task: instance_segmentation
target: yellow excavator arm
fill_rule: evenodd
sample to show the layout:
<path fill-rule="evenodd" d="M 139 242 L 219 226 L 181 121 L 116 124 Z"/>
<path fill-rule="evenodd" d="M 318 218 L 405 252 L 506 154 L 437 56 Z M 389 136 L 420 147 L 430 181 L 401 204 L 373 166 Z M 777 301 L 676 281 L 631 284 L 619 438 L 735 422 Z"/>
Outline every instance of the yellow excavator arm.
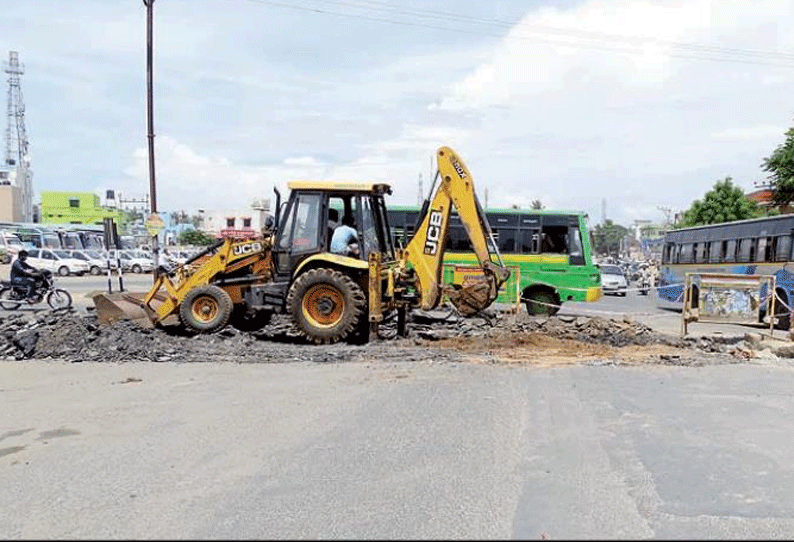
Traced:
<path fill-rule="evenodd" d="M 437 152 L 438 169 L 434 183 L 440 179 L 438 187 L 424 211 L 421 223 L 403 254 L 403 263 L 411 267 L 416 275 L 417 286 L 421 294 L 420 307 L 428 311 L 436 306 L 444 293 L 462 314 L 473 314 L 486 308 L 496 299 L 499 289 L 509 275 L 495 245 L 488 221 L 476 195 L 471 174 L 461 159 L 448 147 L 442 147 Z M 452 206 L 456 209 L 471 242 L 485 280 L 467 285 L 442 285 L 443 260 Z M 489 238 L 498 262 L 493 262 L 489 246 Z"/>

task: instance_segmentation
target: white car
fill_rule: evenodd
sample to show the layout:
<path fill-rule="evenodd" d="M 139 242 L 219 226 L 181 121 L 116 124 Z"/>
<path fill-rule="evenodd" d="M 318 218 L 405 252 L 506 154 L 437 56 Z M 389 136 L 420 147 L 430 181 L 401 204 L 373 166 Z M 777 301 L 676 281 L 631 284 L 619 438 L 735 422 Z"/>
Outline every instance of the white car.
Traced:
<path fill-rule="evenodd" d="M 4 249 L 5 253 L 4 263 L 10 263 L 12 259 L 16 258 L 18 251 L 24 249 L 24 245 L 18 236 L 12 232 L 4 230 L 0 230 L 0 247 Z"/>
<path fill-rule="evenodd" d="M 139 257 L 135 252 L 120 250 L 118 252 L 118 259 L 120 260 L 122 271 L 132 272 L 133 274 L 153 272 L 153 263 L 151 259 Z M 115 253 L 111 252 L 112 257 L 115 258 Z"/>
<path fill-rule="evenodd" d="M 621 268 L 616 265 L 599 265 L 601 274 L 602 290 L 605 295 L 611 293 L 625 297 L 627 292 L 627 283 L 626 278 Z"/>
<path fill-rule="evenodd" d="M 99 251 L 89 250 L 69 250 L 68 253 L 74 258 L 87 262 L 89 265 L 89 272 L 93 275 L 98 275 L 107 271 L 108 261 L 107 257 Z M 116 269 L 117 265 L 115 260 L 111 259 L 110 264 L 111 269 Z"/>
<path fill-rule="evenodd" d="M 71 257 L 67 250 L 51 249 L 29 249 L 27 263 L 39 269 L 46 269 L 61 276 L 66 276 L 71 274 L 80 275 L 89 272 L 90 268 L 88 262 Z"/>

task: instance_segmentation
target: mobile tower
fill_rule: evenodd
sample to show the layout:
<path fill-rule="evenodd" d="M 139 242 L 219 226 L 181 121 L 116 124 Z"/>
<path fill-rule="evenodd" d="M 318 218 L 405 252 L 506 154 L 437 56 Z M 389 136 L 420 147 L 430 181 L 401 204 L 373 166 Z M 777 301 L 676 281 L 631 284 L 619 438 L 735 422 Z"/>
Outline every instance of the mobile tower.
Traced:
<path fill-rule="evenodd" d="M 24 72 L 24 65 L 20 64 L 17 51 L 9 51 L 9 59 L 4 65 L 4 70 L 8 78 L 6 145 L 5 166 L 10 169 L 16 167 L 16 184 L 20 189 L 21 212 L 21 222 L 33 222 L 33 202 L 32 173 L 30 166 L 29 144 L 26 132 L 24 115 L 25 107 L 20 82 L 20 77 Z"/>

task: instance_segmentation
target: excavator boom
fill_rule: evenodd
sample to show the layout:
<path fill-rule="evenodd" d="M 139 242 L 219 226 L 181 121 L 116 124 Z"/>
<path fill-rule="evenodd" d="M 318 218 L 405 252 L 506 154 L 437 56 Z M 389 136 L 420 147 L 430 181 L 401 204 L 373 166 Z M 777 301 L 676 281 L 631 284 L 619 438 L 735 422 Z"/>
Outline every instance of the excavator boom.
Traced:
<path fill-rule="evenodd" d="M 408 244 L 403 257 L 415 272 L 421 296 L 420 307 L 426 310 L 435 308 L 444 293 L 462 314 L 473 314 L 489 306 L 497 298 L 499 289 L 509 275 L 495 245 L 488 221 L 476 195 L 471 174 L 466 166 L 453 150 L 448 147 L 442 147 L 437 152 L 438 171 L 435 180 L 440 182 L 430 201 L 425 205 L 420 224 L 415 235 Z M 442 286 L 443 259 L 446 248 L 445 244 L 453 205 L 456 210 L 467 233 L 484 275 L 484 280 L 469 284 Z M 495 262 L 489 249 L 489 239 L 494 250 Z"/>

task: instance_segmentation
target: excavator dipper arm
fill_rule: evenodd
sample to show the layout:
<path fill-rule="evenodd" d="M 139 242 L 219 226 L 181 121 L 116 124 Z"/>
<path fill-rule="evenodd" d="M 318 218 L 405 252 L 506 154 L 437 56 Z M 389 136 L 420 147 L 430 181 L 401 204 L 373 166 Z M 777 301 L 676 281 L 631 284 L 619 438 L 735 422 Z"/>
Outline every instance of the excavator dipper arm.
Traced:
<path fill-rule="evenodd" d="M 444 293 L 462 314 L 473 314 L 489 306 L 496 298 L 500 287 L 509 275 L 495 246 L 488 221 L 475 193 L 472 176 L 462 160 L 449 147 L 442 147 L 437 151 L 438 172 L 436 177 L 441 182 L 426 209 L 415 235 L 407 245 L 404 256 L 405 262 L 413 268 L 421 295 L 420 306 L 425 310 L 435 308 Z M 466 285 L 442 286 L 443 260 L 450 216 L 454 206 L 467 233 L 484 275 L 485 280 Z M 498 262 L 493 261 L 489 249 L 489 237 Z"/>

